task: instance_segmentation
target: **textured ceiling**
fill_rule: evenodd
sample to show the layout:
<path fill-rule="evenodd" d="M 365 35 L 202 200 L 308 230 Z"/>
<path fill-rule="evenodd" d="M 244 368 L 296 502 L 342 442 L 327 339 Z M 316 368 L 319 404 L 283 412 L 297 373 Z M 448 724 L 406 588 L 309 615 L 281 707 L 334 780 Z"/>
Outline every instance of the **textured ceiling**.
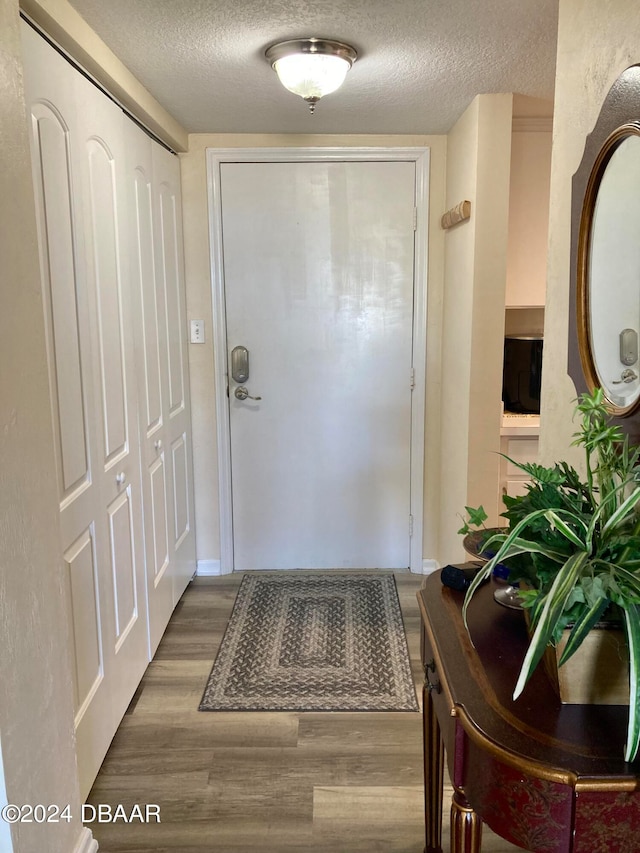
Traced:
<path fill-rule="evenodd" d="M 314 0 L 91 0 L 71 0 L 71 4 L 154 96 L 189 132 L 332 133 L 442 133 L 447 132 L 477 93 L 512 92 L 550 100 L 553 96 L 558 0 Z M 264 57 L 264 49 L 274 41 L 311 36 L 334 38 L 354 44 L 360 55 L 340 90 L 320 101 L 313 117 L 303 100 L 283 89 Z"/>

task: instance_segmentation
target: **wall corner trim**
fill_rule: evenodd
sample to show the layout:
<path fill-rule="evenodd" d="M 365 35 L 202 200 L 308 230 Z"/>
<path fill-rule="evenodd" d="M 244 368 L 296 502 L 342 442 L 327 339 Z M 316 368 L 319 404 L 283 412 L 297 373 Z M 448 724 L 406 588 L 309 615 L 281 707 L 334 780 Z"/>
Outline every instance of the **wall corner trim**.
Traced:
<path fill-rule="evenodd" d="M 98 842 L 93 836 L 91 830 L 87 827 L 83 827 L 75 847 L 73 853 L 97 853 L 98 849 Z"/>
<path fill-rule="evenodd" d="M 206 560 L 198 560 L 197 565 L 196 576 L 201 577 L 218 576 L 222 574 L 221 567 L 221 561 L 218 559 L 210 559 Z"/>
<path fill-rule="evenodd" d="M 422 575 L 429 575 L 440 569 L 440 565 L 437 560 L 433 559 L 429 559 L 425 558 L 422 562 Z"/>

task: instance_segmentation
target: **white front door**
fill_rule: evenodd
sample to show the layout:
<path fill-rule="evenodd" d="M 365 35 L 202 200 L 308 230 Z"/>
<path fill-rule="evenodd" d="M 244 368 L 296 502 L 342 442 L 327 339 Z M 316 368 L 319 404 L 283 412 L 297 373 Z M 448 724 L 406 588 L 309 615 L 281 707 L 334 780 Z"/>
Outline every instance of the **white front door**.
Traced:
<path fill-rule="evenodd" d="M 220 174 L 229 389 L 234 569 L 331 568 L 401 568 L 410 566 L 412 354 L 416 164 L 410 161 L 220 163 Z M 249 376 L 245 382 L 232 380 L 231 353 L 238 345 L 248 348 Z M 259 400 L 237 399 L 242 387 Z"/>

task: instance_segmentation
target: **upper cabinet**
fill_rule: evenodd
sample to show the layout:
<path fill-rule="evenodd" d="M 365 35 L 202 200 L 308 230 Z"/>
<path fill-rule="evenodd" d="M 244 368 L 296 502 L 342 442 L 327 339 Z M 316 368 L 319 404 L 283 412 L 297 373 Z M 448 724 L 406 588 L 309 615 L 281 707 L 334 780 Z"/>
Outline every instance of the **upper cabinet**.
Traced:
<path fill-rule="evenodd" d="M 543 116 L 515 116 L 513 122 L 511 165 L 509 222 L 507 262 L 506 308 L 542 307 L 545 303 L 549 205 L 552 134 L 552 118 Z"/>

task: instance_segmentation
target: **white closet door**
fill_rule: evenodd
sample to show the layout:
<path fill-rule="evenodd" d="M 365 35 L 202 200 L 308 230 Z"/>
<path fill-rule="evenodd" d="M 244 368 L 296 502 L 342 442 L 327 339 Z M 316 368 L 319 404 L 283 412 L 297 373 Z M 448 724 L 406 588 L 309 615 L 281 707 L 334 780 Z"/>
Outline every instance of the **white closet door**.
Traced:
<path fill-rule="evenodd" d="M 133 218 L 131 234 L 130 273 L 135 306 L 135 339 L 139 405 L 139 429 L 141 445 L 144 519 L 149 627 L 151 651 L 155 651 L 174 606 L 173 584 L 169 546 L 173 502 L 169 436 L 167 426 L 168 402 L 167 350 L 165 285 L 156 261 L 157 225 L 153 183 L 152 141 L 127 119 L 125 123 L 125 141 L 127 153 L 127 176 L 129 203 Z"/>
<path fill-rule="evenodd" d="M 91 356 L 90 310 L 84 273 L 82 230 L 77 226 L 83 217 L 79 183 L 73 70 L 24 24 L 25 90 L 31 122 L 31 141 L 39 230 L 39 244 L 44 297 L 60 508 L 61 547 L 66 571 L 66 590 L 71 617 L 70 640 L 74 671 L 75 720 L 80 774 L 85 779 L 102 757 L 94 744 L 107 738 L 112 726 L 110 686 L 112 668 L 106 658 L 103 627 L 114 619 L 105 574 L 99 567 L 107 533 L 101 506 L 99 478 L 95 474 L 98 446 L 95 432 Z"/>
<path fill-rule="evenodd" d="M 76 73 L 75 78 L 78 119 L 86 274 L 88 292 L 91 303 L 93 371 L 92 381 L 96 391 L 96 431 L 98 438 L 98 456 L 94 473 L 100 484 L 102 510 L 107 529 L 107 551 L 103 559 L 113 605 L 113 622 L 108 624 L 105 640 L 114 668 L 114 680 L 111 695 L 117 727 L 149 661 L 142 524 L 142 504 L 131 296 L 126 257 L 130 225 L 126 194 L 126 169 L 122 111 L 83 77 Z"/>
<path fill-rule="evenodd" d="M 169 503 L 169 547 L 173 588 L 173 601 L 175 605 L 195 572 L 195 549 L 190 402 L 186 336 L 186 316 L 182 227 L 182 209 L 180 187 L 180 168 L 178 158 L 155 143 L 152 150 L 154 184 L 157 290 L 164 301 L 163 353 L 165 359 L 161 369 L 167 380 L 164 402 L 165 436 L 163 443 L 167 461 L 167 475 L 171 495 Z"/>
<path fill-rule="evenodd" d="M 27 26 L 23 25 L 26 97 L 31 121 L 31 137 L 46 318 L 60 504 L 61 549 L 66 568 L 66 589 L 71 617 L 69 637 L 74 666 L 75 717 L 81 793 L 86 796 L 121 718 L 144 671 L 148 657 L 146 606 L 142 570 L 139 464 L 137 446 L 127 296 L 120 255 L 119 185 L 121 113 Z"/>

